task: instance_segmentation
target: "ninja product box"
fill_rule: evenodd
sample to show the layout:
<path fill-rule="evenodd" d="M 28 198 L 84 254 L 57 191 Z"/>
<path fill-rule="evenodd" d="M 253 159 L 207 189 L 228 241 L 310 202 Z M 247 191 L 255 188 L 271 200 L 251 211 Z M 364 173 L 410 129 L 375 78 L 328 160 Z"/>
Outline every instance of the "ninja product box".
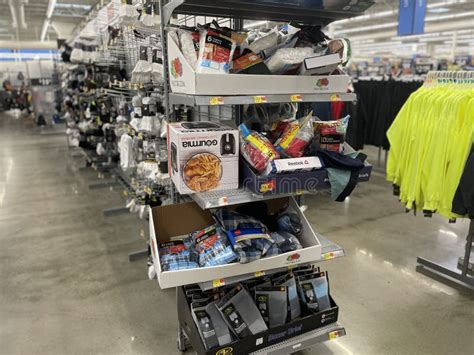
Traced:
<path fill-rule="evenodd" d="M 169 170 L 171 178 L 180 194 L 190 194 L 202 192 L 234 189 L 238 188 L 239 168 L 239 135 L 237 130 L 219 123 L 209 122 L 182 122 L 169 124 L 167 134 L 169 161 Z"/>

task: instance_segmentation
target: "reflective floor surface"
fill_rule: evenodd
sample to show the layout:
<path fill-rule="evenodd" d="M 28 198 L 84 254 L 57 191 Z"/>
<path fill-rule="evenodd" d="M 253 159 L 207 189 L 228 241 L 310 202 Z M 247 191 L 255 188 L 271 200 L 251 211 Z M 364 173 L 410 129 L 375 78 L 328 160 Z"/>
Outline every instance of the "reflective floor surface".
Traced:
<path fill-rule="evenodd" d="M 89 189 L 88 185 L 97 181 L 97 173 L 90 169 L 83 169 L 84 159 L 71 156 L 64 135 L 56 134 L 43 135 L 36 131 L 31 120 L 0 115 L 0 354 L 176 354 L 177 321 L 174 290 L 160 290 L 156 281 L 148 281 L 145 261 L 128 263 L 128 253 L 145 247 L 140 232 L 148 227 L 134 215 L 125 214 L 104 218 L 101 210 L 124 205 L 120 189 Z M 328 194 L 306 197 L 308 218 L 316 230 L 344 247 L 347 257 L 323 263 L 321 267 L 329 271 L 331 292 L 340 307 L 340 321 L 346 328 L 348 336 L 319 345 L 303 353 L 308 354 L 391 354 L 474 355 L 474 295 L 468 291 L 435 280 L 415 271 L 417 255 L 453 265 L 462 252 L 468 225 L 464 220 L 452 225 L 438 216 L 427 218 L 405 213 L 382 174 L 374 174 L 370 182 L 359 186 L 345 203 L 332 202 Z"/>

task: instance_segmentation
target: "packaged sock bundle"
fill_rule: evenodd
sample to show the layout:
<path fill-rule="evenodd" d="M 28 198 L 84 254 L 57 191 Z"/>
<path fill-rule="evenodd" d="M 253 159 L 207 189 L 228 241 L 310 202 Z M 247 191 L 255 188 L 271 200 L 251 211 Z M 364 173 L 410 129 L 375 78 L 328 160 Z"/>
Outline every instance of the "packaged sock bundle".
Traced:
<path fill-rule="evenodd" d="M 254 301 L 248 292 L 240 285 L 229 292 L 216 305 L 224 320 L 236 337 L 242 339 L 251 335 L 266 331 L 268 328 L 260 314 L 260 313 Z"/>
<path fill-rule="evenodd" d="M 329 309 L 331 307 L 329 298 L 328 289 L 328 284 L 325 271 L 320 273 L 315 273 L 307 275 L 299 276 L 298 281 L 301 299 L 306 308 L 310 311 L 315 313 Z"/>
<path fill-rule="evenodd" d="M 76 63 L 82 63 L 84 58 L 83 45 L 83 43 L 78 41 L 76 41 L 74 45 L 74 48 L 72 49 L 70 58 L 71 62 Z"/>
<path fill-rule="evenodd" d="M 307 146 L 309 145 L 313 138 L 313 130 L 310 124 L 312 113 L 311 112 L 300 121 L 295 121 L 286 126 L 285 130 L 279 139 L 275 142 L 275 146 L 277 151 L 291 157 L 295 158 L 302 157 Z"/>
<path fill-rule="evenodd" d="M 136 84 L 141 83 L 146 83 L 150 81 L 151 77 L 151 72 L 152 70 L 151 65 L 148 61 L 147 50 L 147 46 L 141 46 L 140 49 L 139 59 L 136 64 L 132 72 L 131 82 Z"/>
<path fill-rule="evenodd" d="M 272 328 L 286 323 L 287 315 L 287 289 L 283 286 L 257 286 L 255 289 L 255 301 L 259 311 L 269 328 Z"/>
<path fill-rule="evenodd" d="M 162 51 L 156 48 L 152 50 L 151 76 L 151 79 L 153 83 L 163 83 L 163 68 Z"/>

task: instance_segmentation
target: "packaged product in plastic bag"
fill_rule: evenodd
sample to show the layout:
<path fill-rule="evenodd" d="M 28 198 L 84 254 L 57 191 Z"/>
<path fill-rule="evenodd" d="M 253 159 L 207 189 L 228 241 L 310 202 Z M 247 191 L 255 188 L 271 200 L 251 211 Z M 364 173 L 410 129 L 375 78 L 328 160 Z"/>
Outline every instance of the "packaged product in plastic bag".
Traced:
<path fill-rule="evenodd" d="M 182 27 L 177 31 L 183 55 L 191 66 L 191 67 L 195 69 L 197 64 L 199 52 L 200 40 L 200 34 L 198 29 L 186 27 Z"/>
<path fill-rule="evenodd" d="M 278 37 L 279 39 L 277 28 L 274 28 L 273 30 L 261 37 L 252 42 L 248 47 L 250 50 L 256 53 L 259 53 L 270 48 L 275 47 L 277 46 L 278 42 Z"/>
<path fill-rule="evenodd" d="M 312 111 L 308 115 L 303 118 L 300 122 L 296 121 L 290 122 L 290 124 L 286 126 L 285 130 L 281 136 L 275 144 L 276 150 L 281 153 L 287 156 L 295 158 L 302 157 L 306 148 L 312 140 L 314 136 L 312 127 L 311 127 L 310 123 L 312 115 Z"/>
<path fill-rule="evenodd" d="M 164 271 L 182 270 L 183 269 L 198 268 L 199 266 L 195 259 L 195 255 L 186 248 L 182 241 L 172 241 L 164 243 L 160 243 L 159 248 L 159 252 L 162 269 Z"/>
<path fill-rule="evenodd" d="M 224 35 L 217 30 L 212 29 L 208 29 L 201 32 L 200 43 L 200 50 L 197 65 L 196 72 L 201 73 L 224 74 L 229 73 L 230 67 L 230 62 L 233 57 L 236 46 L 236 41 Z"/>
<path fill-rule="evenodd" d="M 351 58 L 352 53 L 351 52 L 351 45 L 349 39 L 345 38 L 341 38 L 343 39 L 335 39 L 328 42 L 327 47 L 327 54 L 339 54 L 340 59 L 341 57 L 341 62 L 344 67 L 347 64 Z"/>
<path fill-rule="evenodd" d="M 277 159 L 281 156 L 279 154 L 269 140 L 261 134 L 255 131 L 250 131 L 245 124 L 240 124 L 239 129 L 242 137 L 241 142 L 241 153 L 247 162 L 258 172 L 263 172 L 270 161 Z"/>
<path fill-rule="evenodd" d="M 347 116 L 339 120 L 331 121 L 313 121 L 314 132 L 316 136 L 317 141 L 319 141 L 321 148 L 331 151 L 336 152 L 342 152 L 349 120 L 350 116 Z"/>
<path fill-rule="evenodd" d="M 255 298 L 256 304 L 266 324 L 270 328 L 285 324 L 287 319 L 287 302 L 288 300 L 286 287 L 282 286 L 257 286 L 255 289 Z"/>
<path fill-rule="evenodd" d="M 307 47 L 305 48 L 281 48 L 276 51 L 266 62 L 268 69 L 274 74 L 279 74 L 292 73 L 298 70 L 301 64 L 305 58 L 315 55 L 312 48 Z"/>
<path fill-rule="evenodd" d="M 133 0 L 122 0 L 121 4 L 119 8 L 119 23 L 125 25 L 130 25 L 134 24 L 137 19 L 139 14 L 138 13 L 134 5 L 133 4 Z"/>
<path fill-rule="evenodd" d="M 301 299 L 306 308 L 310 311 L 315 313 L 327 310 L 331 307 L 330 303 L 328 283 L 325 272 L 321 272 L 302 276 L 298 277 L 299 288 L 300 292 Z"/>
<path fill-rule="evenodd" d="M 191 233 L 189 237 L 185 239 L 184 243 L 190 250 L 194 250 L 198 257 L 198 262 L 201 267 L 224 265 L 232 262 L 238 258 L 232 247 L 227 237 L 221 228 L 215 225 L 213 225 L 202 230 Z"/>

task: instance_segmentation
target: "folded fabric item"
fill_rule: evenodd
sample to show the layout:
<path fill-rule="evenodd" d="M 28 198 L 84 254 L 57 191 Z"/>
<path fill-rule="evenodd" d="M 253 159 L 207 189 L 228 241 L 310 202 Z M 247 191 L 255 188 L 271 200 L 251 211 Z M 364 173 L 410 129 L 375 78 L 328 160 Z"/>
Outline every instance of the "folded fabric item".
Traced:
<path fill-rule="evenodd" d="M 290 233 L 282 231 L 274 232 L 270 234 L 275 243 L 274 245 L 278 247 L 278 254 L 294 251 L 302 248 L 300 241 L 295 236 Z M 269 256 L 270 252 L 267 252 L 266 256 Z M 272 249 L 271 252 L 275 252 Z"/>
<path fill-rule="evenodd" d="M 280 231 L 287 232 L 293 235 L 297 236 L 301 235 L 302 231 L 302 225 L 301 220 L 297 213 L 293 212 L 287 212 L 289 213 L 284 213 L 279 216 L 277 220 L 277 224 L 279 232 Z"/>
<path fill-rule="evenodd" d="M 196 257 L 194 253 L 190 252 L 186 247 L 182 241 L 173 241 L 171 242 L 163 243 L 159 244 L 159 251 L 160 259 L 163 271 L 173 271 L 178 270 L 195 268 L 200 267 L 196 261 Z"/>
<path fill-rule="evenodd" d="M 353 171 L 358 171 L 364 167 L 364 162 L 367 156 L 362 153 L 354 152 L 357 154 L 346 154 L 330 151 L 324 149 L 320 149 L 316 154 L 323 160 L 324 164 L 327 168 L 334 168 Z M 365 158 L 361 159 L 363 155 Z"/>
<path fill-rule="evenodd" d="M 266 255 L 274 243 L 265 225 L 261 222 L 254 218 L 224 208 L 216 211 L 215 213 L 215 217 L 224 229 L 233 247 L 239 258 L 239 263 L 246 263 L 257 260 Z"/>
<path fill-rule="evenodd" d="M 189 237 L 185 239 L 184 243 L 187 248 L 194 251 L 197 255 L 199 266 L 204 267 L 222 265 L 230 263 L 237 259 L 237 256 L 233 250 L 231 245 L 222 228 L 215 225 L 213 225 L 202 230 L 191 233 Z"/>

